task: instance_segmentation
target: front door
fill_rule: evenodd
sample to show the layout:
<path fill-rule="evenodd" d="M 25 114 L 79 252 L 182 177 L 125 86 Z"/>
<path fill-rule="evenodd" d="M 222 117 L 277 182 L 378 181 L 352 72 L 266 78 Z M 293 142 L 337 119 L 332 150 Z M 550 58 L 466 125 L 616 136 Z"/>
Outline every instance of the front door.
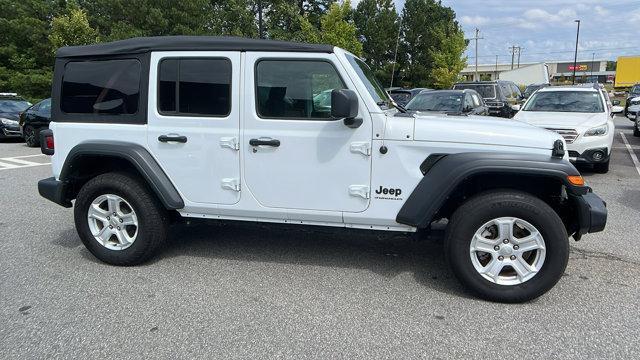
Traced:
<path fill-rule="evenodd" d="M 239 136 L 239 113 L 240 52 L 192 52 L 182 53 L 178 56 L 170 52 L 152 53 L 151 59 L 148 116 L 148 145 L 151 152 L 185 200 L 193 204 L 236 204 L 240 197 Z"/>
<path fill-rule="evenodd" d="M 370 190 L 371 158 L 370 154 L 372 133 L 371 119 L 364 106 L 360 105 L 359 117 L 363 119 L 362 126 L 355 128 L 347 127 L 342 120 L 331 119 L 331 90 L 342 88 L 355 88 L 333 54 L 302 54 L 246 53 L 246 60 L 242 145 L 244 156 L 243 169 L 247 188 L 262 206 L 273 208 L 355 212 L 365 211 L 369 203 Z"/>

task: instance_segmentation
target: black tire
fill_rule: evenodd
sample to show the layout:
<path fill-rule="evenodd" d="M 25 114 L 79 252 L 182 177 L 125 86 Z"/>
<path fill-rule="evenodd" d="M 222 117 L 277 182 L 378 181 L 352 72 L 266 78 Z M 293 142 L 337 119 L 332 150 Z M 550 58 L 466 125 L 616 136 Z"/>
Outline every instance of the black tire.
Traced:
<path fill-rule="evenodd" d="M 36 147 L 40 146 L 39 135 L 39 129 L 37 129 L 29 125 L 28 125 L 24 127 L 23 131 L 23 135 L 25 142 L 28 147 Z"/>
<path fill-rule="evenodd" d="M 636 115 L 637 117 L 637 118 L 634 122 L 633 136 L 638 137 L 640 137 L 640 130 L 639 128 L 640 124 L 640 120 L 638 120 L 640 115 Z"/>
<path fill-rule="evenodd" d="M 606 160 L 608 161 L 604 163 L 594 164 L 594 166 L 593 167 L 595 172 L 604 174 L 608 172 L 610 167 L 610 160 Z"/>
<path fill-rule="evenodd" d="M 76 229 L 82 241 L 88 250 L 98 259 L 108 264 L 126 266 L 136 265 L 144 262 L 153 256 L 165 241 L 167 237 L 169 218 L 168 213 L 147 186 L 134 176 L 123 173 L 105 173 L 90 180 L 80 189 L 75 203 L 74 214 Z M 134 242 L 128 248 L 121 250 L 111 250 L 100 244 L 92 235 L 87 217 L 88 208 L 95 199 L 104 194 L 113 194 L 119 196 L 128 202 L 137 215 L 138 221 L 138 232 Z"/>
<path fill-rule="evenodd" d="M 459 207 L 451 217 L 446 233 L 444 250 L 447 261 L 453 272 L 460 282 L 480 297 L 491 301 L 513 303 L 529 301 L 542 295 L 552 288 L 561 278 L 567 265 L 569 254 L 569 245 L 568 236 L 562 221 L 552 208 L 543 201 L 527 193 L 510 190 L 497 190 L 480 194 L 472 198 Z M 470 255 L 471 241 L 475 233 L 483 224 L 501 217 L 517 217 L 530 223 L 540 232 L 544 239 L 546 250 L 546 257 L 539 272 L 525 282 L 515 285 L 501 285 L 484 278 L 474 267 Z"/>

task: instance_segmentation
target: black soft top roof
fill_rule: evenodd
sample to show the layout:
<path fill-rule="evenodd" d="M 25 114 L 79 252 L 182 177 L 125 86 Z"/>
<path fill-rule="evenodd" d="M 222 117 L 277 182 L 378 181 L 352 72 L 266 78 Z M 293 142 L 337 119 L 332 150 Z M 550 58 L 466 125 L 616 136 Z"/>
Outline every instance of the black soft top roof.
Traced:
<path fill-rule="evenodd" d="M 118 55 L 125 54 L 137 54 L 155 51 L 263 51 L 286 52 L 310 52 L 333 53 L 333 46 L 328 45 L 300 43 L 292 42 L 234 37 L 199 36 L 164 36 L 160 37 L 141 37 L 91 45 L 63 47 L 56 52 L 56 58 Z"/>

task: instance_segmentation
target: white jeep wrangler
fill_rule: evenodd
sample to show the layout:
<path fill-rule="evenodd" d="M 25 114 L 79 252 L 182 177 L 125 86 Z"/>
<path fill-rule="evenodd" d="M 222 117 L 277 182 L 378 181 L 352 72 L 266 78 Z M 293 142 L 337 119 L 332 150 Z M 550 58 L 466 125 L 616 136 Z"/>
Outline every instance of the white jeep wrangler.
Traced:
<path fill-rule="evenodd" d="M 577 170 L 569 163 L 561 135 L 518 122 L 471 116 L 411 116 L 393 103 L 363 61 L 342 49 L 330 46 L 224 37 L 159 37 L 140 38 L 88 46 L 62 48 L 57 52 L 52 93 L 52 121 L 49 130 L 41 133 L 42 152 L 52 155 L 53 177 L 38 182 L 40 195 L 68 208 L 75 198 L 75 225 L 84 245 L 100 260 L 115 265 L 133 265 L 145 261 L 164 244 L 170 219 L 184 217 L 300 224 L 408 232 L 429 228 L 432 222 L 448 218 L 445 240 L 446 257 L 458 279 L 483 298 L 509 302 L 526 301 L 547 292 L 561 277 L 568 261 L 570 237 L 603 230 L 606 222 L 606 206 L 585 184 Z"/>

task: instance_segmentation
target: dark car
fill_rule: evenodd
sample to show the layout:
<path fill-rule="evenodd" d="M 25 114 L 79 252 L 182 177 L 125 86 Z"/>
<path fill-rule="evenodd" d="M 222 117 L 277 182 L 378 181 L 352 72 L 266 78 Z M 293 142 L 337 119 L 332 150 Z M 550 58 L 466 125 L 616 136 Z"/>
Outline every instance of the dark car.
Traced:
<path fill-rule="evenodd" d="M 527 86 L 526 87 L 523 94 L 523 98 L 527 99 L 528 98 L 536 91 L 539 89 L 550 86 L 551 85 L 547 83 L 543 83 L 541 84 L 531 84 Z"/>
<path fill-rule="evenodd" d="M 636 97 L 640 97 L 640 84 L 636 84 L 632 86 L 627 95 L 626 100 L 624 112 L 624 113 L 625 118 L 628 114 L 628 109 L 631 104 L 631 99 L 635 98 Z M 633 119 L 630 120 L 634 121 Z"/>
<path fill-rule="evenodd" d="M 518 87 L 514 82 L 501 80 L 495 81 L 467 82 L 454 84 L 453 90 L 471 89 L 477 91 L 482 97 L 489 110 L 489 115 L 510 118 L 514 116 L 519 109 L 519 105 L 522 103 L 523 97 Z"/>
<path fill-rule="evenodd" d="M 444 113 L 454 115 L 488 115 L 488 108 L 486 107 L 482 98 L 476 91 L 468 89 L 463 90 L 438 90 L 423 92 L 415 96 L 405 107 L 409 112 L 429 112 Z"/>
<path fill-rule="evenodd" d="M 424 91 L 431 91 L 432 89 L 427 88 L 423 88 L 403 89 L 393 89 L 389 90 L 389 94 L 396 104 L 404 107 L 414 97 Z"/>
<path fill-rule="evenodd" d="M 23 98 L 14 93 L 0 93 L 0 139 L 9 138 L 19 138 L 21 135 L 18 121 L 20 114 L 28 108 L 31 104 Z"/>
<path fill-rule="evenodd" d="M 51 99 L 50 98 L 41 101 L 30 107 L 20 115 L 19 125 L 27 146 L 36 147 L 40 145 L 39 137 L 40 131 L 47 129 L 51 120 Z"/>

